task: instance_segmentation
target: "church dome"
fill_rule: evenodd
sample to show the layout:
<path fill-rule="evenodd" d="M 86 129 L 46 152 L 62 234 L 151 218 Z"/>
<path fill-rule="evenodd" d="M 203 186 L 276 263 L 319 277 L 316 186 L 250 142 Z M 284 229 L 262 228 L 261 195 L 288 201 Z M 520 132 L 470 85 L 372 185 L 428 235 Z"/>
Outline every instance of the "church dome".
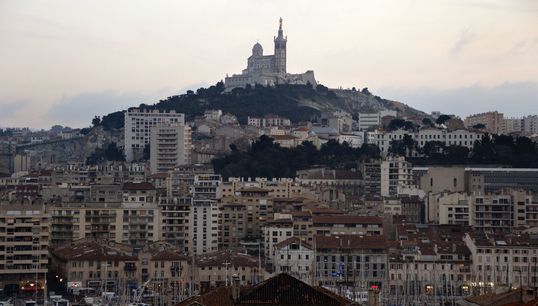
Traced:
<path fill-rule="evenodd" d="M 253 46 L 252 51 L 252 55 L 262 56 L 263 54 L 263 49 L 261 45 L 261 44 L 258 43 L 258 42 Z"/>

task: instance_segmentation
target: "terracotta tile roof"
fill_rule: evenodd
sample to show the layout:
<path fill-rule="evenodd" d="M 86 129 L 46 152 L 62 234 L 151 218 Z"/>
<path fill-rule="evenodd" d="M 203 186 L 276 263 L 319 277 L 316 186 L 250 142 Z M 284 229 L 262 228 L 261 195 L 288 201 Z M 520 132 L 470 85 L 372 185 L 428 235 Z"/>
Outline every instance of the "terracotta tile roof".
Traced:
<path fill-rule="evenodd" d="M 158 261 L 179 261 L 186 260 L 189 258 L 184 254 L 182 254 L 178 252 L 170 250 L 163 250 L 161 251 L 157 251 L 153 253 L 152 252 L 151 260 Z"/>
<path fill-rule="evenodd" d="M 116 243 L 96 240 L 83 240 L 81 241 L 76 241 L 71 244 L 59 247 L 51 251 L 53 255 L 61 260 L 66 261 L 137 261 L 137 256 L 132 252 L 127 252 L 115 247 Z"/>

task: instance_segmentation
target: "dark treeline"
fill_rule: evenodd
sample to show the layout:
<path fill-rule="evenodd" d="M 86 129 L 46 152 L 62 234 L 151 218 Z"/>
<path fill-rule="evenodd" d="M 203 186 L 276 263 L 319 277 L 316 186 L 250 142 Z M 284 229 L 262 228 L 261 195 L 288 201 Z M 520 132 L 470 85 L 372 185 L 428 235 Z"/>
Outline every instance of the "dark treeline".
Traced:
<path fill-rule="evenodd" d="M 323 144 L 319 150 L 310 142 L 304 142 L 300 145 L 294 148 L 285 148 L 281 147 L 270 138 L 266 136 L 261 136 L 250 148 L 247 152 L 241 152 L 233 145 L 231 145 L 231 153 L 224 157 L 212 160 L 213 167 L 216 173 L 220 173 L 224 177 L 266 177 L 270 179 L 274 178 L 289 177 L 295 177 L 296 171 L 316 166 L 324 166 L 332 168 L 336 168 L 349 169 L 358 167 L 358 161 L 370 158 L 379 158 L 379 151 L 377 147 L 370 145 L 364 145 L 360 148 L 352 148 L 346 143 L 341 144 L 334 140 L 331 140 L 325 144 Z"/>
<path fill-rule="evenodd" d="M 508 166 L 519 168 L 531 168 L 538 167 L 538 149 L 536 143 L 527 137 L 514 137 L 507 135 L 490 135 L 486 134 L 482 139 L 475 142 L 472 151 L 463 146 L 446 146 L 443 142 L 435 141 L 427 142 L 422 148 L 418 148 L 415 141 L 409 137 L 404 137 L 404 139 L 391 142 L 390 153 L 400 155 L 407 156 L 411 155 L 410 152 L 417 152 L 421 157 L 416 157 L 408 159 L 413 163 L 418 165 L 431 164 L 492 164 Z"/>
<path fill-rule="evenodd" d="M 86 160 L 86 164 L 90 165 L 94 165 L 102 163 L 108 161 L 125 161 L 125 157 L 122 150 L 118 148 L 116 143 L 112 142 L 107 145 L 106 148 L 97 148 Z"/>

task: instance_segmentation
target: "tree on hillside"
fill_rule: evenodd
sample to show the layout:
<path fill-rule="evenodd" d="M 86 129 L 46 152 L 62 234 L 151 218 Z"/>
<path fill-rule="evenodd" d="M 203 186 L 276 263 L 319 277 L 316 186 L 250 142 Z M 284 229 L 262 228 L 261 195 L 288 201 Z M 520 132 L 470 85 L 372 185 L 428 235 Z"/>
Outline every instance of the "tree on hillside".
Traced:
<path fill-rule="evenodd" d="M 443 114 L 439 116 L 436 121 L 437 124 L 443 124 L 450 119 L 451 119 L 451 116 Z"/>

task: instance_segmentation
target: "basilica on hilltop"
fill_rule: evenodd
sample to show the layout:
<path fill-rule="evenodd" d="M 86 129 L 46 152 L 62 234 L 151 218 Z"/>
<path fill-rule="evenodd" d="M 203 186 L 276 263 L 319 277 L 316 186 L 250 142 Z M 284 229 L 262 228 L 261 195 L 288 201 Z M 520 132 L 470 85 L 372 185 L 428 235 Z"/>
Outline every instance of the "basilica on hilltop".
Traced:
<path fill-rule="evenodd" d="M 225 81 L 225 86 L 228 91 L 236 87 L 244 87 L 248 84 L 252 85 L 259 84 L 266 86 L 272 86 L 278 84 L 301 84 L 305 85 L 309 83 L 313 86 L 317 84 L 312 69 L 301 74 L 293 74 L 287 73 L 286 66 L 286 53 L 287 37 L 283 36 L 282 18 L 280 18 L 279 23 L 278 36 L 274 37 L 274 55 L 264 55 L 262 45 L 257 42 L 252 49 L 252 54 L 248 59 L 247 64 L 247 68 L 243 70 L 241 74 L 235 74 L 231 76 L 226 76 Z"/>

